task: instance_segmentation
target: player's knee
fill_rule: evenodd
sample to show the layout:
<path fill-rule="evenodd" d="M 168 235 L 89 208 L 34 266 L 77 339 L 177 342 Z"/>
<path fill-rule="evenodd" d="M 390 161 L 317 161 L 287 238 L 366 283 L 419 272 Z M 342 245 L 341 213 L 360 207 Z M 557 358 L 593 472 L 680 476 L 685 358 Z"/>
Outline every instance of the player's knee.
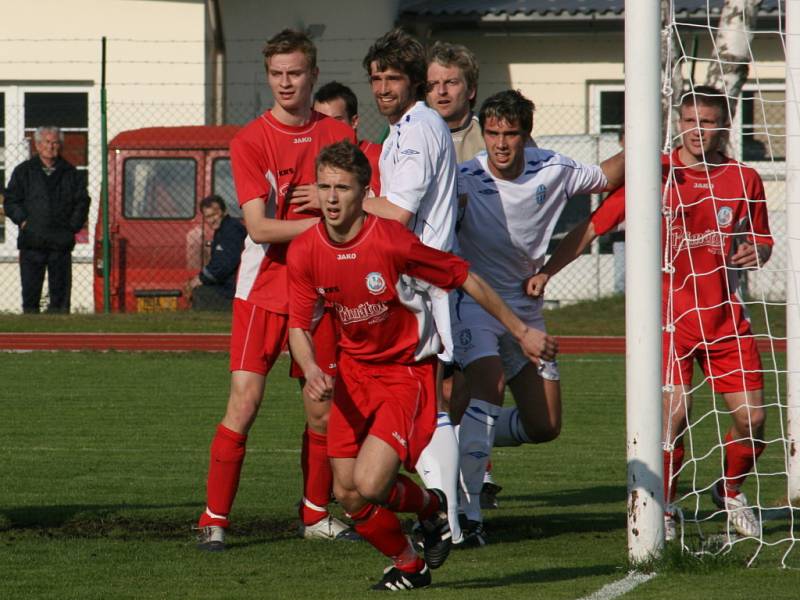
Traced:
<path fill-rule="evenodd" d="M 526 434 L 532 443 L 546 443 L 554 440 L 558 438 L 561 432 L 561 428 L 562 424 L 560 415 L 553 415 L 547 421 L 535 422 L 536 423 L 528 422 L 522 423 Z"/>
<path fill-rule="evenodd" d="M 312 414 L 311 413 L 307 414 L 307 422 L 310 428 L 315 432 L 323 435 L 327 433 L 329 416 L 329 412 L 328 410 L 322 411 Z"/>
<path fill-rule="evenodd" d="M 361 474 L 361 476 L 355 478 L 355 482 L 357 493 L 368 502 L 378 504 L 385 501 L 387 493 L 385 482 L 380 478 L 366 474 Z"/>
<path fill-rule="evenodd" d="M 763 407 L 757 406 L 746 409 L 743 407 L 733 413 L 736 428 L 739 434 L 744 437 L 754 436 L 758 437 L 762 435 L 766 419 L 766 412 Z"/>
<path fill-rule="evenodd" d="M 333 490 L 334 495 L 337 501 L 347 513 L 353 513 L 359 510 L 363 504 L 363 501 L 355 489 L 351 489 L 334 483 Z"/>

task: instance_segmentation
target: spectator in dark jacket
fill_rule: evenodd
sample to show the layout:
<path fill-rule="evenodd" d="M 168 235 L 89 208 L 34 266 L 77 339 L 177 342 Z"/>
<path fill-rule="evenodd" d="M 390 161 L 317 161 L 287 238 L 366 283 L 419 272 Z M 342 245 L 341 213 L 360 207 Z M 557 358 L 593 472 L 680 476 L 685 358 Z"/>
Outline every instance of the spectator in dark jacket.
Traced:
<path fill-rule="evenodd" d="M 37 155 L 14 168 L 5 196 L 5 214 L 19 227 L 18 240 L 23 312 L 39 313 L 45 270 L 48 278 L 49 300 L 48 312 L 69 312 L 71 293 L 71 254 L 75 244 L 75 235 L 86 223 L 90 201 L 86 190 L 85 177 L 72 165 L 59 156 L 64 134 L 56 127 L 39 127 L 33 135 Z"/>
<path fill-rule="evenodd" d="M 239 220 L 226 214 L 225 201 L 218 195 L 212 195 L 203 199 L 199 205 L 205 222 L 214 232 L 210 245 L 210 260 L 197 275 L 187 282 L 187 292 L 191 295 L 192 308 L 202 310 L 231 310 L 235 291 L 236 277 L 245 238 L 247 234 L 245 228 Z"/>

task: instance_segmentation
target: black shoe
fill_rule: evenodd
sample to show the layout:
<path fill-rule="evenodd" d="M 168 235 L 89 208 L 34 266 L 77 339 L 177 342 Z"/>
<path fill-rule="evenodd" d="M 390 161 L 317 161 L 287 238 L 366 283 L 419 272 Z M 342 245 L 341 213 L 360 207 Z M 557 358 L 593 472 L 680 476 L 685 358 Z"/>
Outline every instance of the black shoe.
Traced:
<path fill-rule="evenodd" d="M 393 566 L 387 567 L 384 571 L 383 579 L 371 587 L 372 590 L 381 591 L 399 591 L 408 590 L 425 587 L 431 584 L 431 577 L 428 565 L 424 565 L 420 571 L 411 573 L 403 571 Z"/>
<path fill-rule="evenodd" d="M 201 528 L 197 540 L 197 548 L 204 551 L 213 552 L 220 552 L 225 550 L 225 529 L 219 526 L 212 526 L 214 525 Z"/>
<path fill-rule="evenodd" d="M 461 542 L 452 546 L 457 549 L 480 548 L 487 544 L 487 536 L 482 523 L 478 521 L 466 520 L 462 526 L 463 537 Z"/>
<path fill-rule="evenodd" d="M 426 562 L 431 569 L 435 569 L 443 565 L 449 554 L 452 543 L 452 536 L 448 520 L 446 495 L 439 489 L 428 489 L 427 491 L 438 498 L 439 504 L 438 510 L 426 520 L 420 520 L 423 535 L 424 557 Z"/>
<path fill-rule="evenodd" d="M 504 488 L 492 482 L 484 482 L 480 494 L 480 505 L 481 509 L 498 509 L 497 494 Z"/>

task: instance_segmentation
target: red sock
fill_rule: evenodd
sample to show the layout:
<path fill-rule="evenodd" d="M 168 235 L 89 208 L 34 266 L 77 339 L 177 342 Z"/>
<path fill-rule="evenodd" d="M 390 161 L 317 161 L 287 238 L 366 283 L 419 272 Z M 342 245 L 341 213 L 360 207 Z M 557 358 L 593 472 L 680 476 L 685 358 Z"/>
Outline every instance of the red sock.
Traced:
<path fill-rule="evenodd" d="M 736 496 L 740 491 L 741 486 L 765 447 L 764 442 L 754 441 L 750 439 L 733 440 L 730 431 L 725 435 L 725 461 L 724 484 L 724 494 L 729 497 Z"/>
<path fill-rule="evenodd" d="M 209 469 L 207 483 L 207 510 L 200 516 L 199 527 L 214 525 L 225 527 L 229 525 L 228 517 L 238 488 L 241 470 L 245 454 L 245 447 L 247 436 L 233 431 L 219 423 L 211 444 Z"/>
<path fill-rule="evenodd" d="M 392 559 L 398 569 L 408 572 L 419 571 L 424 566 L 424 562 L 414 551 L 408 538 L 403 534 L 400 522 L 397 517 L 392 511 L 373 504 L 369 504 L 350 516 L 354 521 L 355 531 L 383 554 Z"/>
<path fill-rule="evenodd" d="M 491 473 L 493 469 L 493 467 L 491 459 L 487 462 L 486 472 Z"/>
<path fill-rule="evenodd" d="M 664 495 L 666 503 L 673 503 L 677 493 L 678 477 L 677 473 L 681 468 L 684 456 L 684 447 L 681 445 L 673 448 L 672 452 L 665 450 L 663 451 L 664 485 Z M 670 473 L 673 475 L 670 481 Z"/>
<path fill-rule="evenodd" d="M 313 431 L 306 427 L 303 437 L 301 460 L 304 486 L 303 490 L 304 496 L 300 511 L 300 517 L 304 525 L 313 525 L 327 516 L 327 506 L 330 501 L 333 475 L 329 458 L 327 454 L 327 436 Z"/>
<path fill-rule="evenodd" d="M 402 474 L 398 474 L 395 482 L 389 493 L 386 506 L 394 512 L 408 512 L 415 513 L 422 519 L 429 518 L 439 507 L 438 498 L 425 490 L 408 477 Z"/>

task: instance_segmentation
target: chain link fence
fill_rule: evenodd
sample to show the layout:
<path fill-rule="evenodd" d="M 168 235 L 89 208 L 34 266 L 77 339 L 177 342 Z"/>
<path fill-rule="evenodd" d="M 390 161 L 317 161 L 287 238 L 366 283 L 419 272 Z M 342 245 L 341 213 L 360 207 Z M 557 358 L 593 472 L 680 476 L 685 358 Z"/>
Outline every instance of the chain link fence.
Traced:
<path fill-rule="evenodd" d="M 201 71 L 206 67 L 177 61 L 138 65 L 133 40 L 126 41 L 134 50 L 109 62 L 106 113 L 109 146 L 105 154 L 101 142 L 102 103 L 99 88 L 93 81 L 68 85 L 0 84 L 0 182 L 3 193 L 15 167 L 35 154 L 32 136 L 36 127 L 56 125 L 65 133 L 62 156 L 82 171 L 92 203 L 87 224 L 76 236 L 72 272 L 72 312 L 92 313 L 104 310 L 104 266 L 110 278 L 110 308 L 121 311 L 166 310 L 187 308 L 184 284 L 202 268 L 209 256 L 210 229 L 204 225 L 198 206 L 202 197 L 214 193 L 224 197 L 231 213 L 239 216 L 226 146 L 236 127 L 208 127 L 215 115 L 213 86 Z M 615 130 L 621 123 L 621 115 L 605 106 L 578 104 L 537 104 L 534 134 L 540 146 L 551 148 L 586 163 L 597 163 L 620 149 Z M 624 292 L 624 233 L 615 233 L 597 240 L 586 253 L 551 281 L 547 300 L 552 306 Z M 785 297 L 785 233 L 784 164 L 758 155 L 755 164 L 765 178 L 776 250 L 767 268 L 746 278 L 747 292 L 755 298 L 781 302 Z M 21 312 L 21 295 L 16 226 L 0 212 L 0 312 Z M 240 127 L 272 104 L 258 54 L 251 64 L 238 66 L 252 69 L 251 81 L 227 82 L 250 91 L 236 97 L 252 95 L 252 101 L 224 104 L 224 123 Z M 360 105 L 360 137 L 378 140 L 387 126 L 376 110 L 365 81 L 352 81 L 338 76 L 335 60 L 321 60 L 320 85 L 335 78 L 355 89 Z M 598 195 L 572 198 L 556 229 L 552 247 L 572 227 L 584 219 L 601 200 Z M 104 265 L 102 218 L 100 212 L 104 160 L 108 160 L 109 223 L 109 261 Z M 100 72 L 100 52 L 94 59 L 84 51 L 81 61 L 71 61 L 69 44 L 63 43 L 64 69 L 76 62 Z M 200 69 L 195 83 L 169 82 L 171 70 Z M 482 81 L 480 99 L 508 84 L 500 81 Z M 782 127 L 782 122 L 754 124 L 763 128 Z M 120 71 L 134 68 L 136 75 L 118 76 Z M 588 133 L 600 122 L 605 133 Z M 41 306 L 47 308 L 48 295 L 46 283 Z M 616 91 L 608 99 L 621 102 L 621 92 Z M 156 127 L 160 129 L 136 133 L 140 129 Z"/>

